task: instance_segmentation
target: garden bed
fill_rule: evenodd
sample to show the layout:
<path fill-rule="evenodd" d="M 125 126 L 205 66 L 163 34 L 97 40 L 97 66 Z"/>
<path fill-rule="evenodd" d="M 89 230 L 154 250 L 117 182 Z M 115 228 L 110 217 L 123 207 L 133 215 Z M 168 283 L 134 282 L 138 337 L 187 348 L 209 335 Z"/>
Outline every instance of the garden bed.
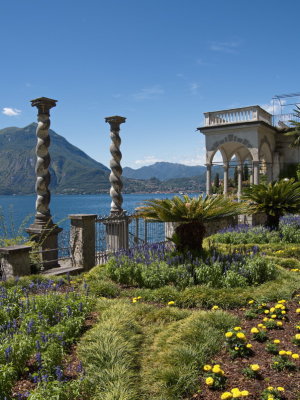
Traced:
<path fill-rule="evenodd" d="M 218 243 L 213 236 L 205 241 L 211 248 L 202 260 L 190 256 L 183 258 L 157 247 L 136 254 L 122 254 L 106 266 L 97 266 L 88 273 L 71 280 L 67 277 L 51 279 L 44 277 L 30 277 L 3 283 L 1 300 L 0 323 L 1 400 L 23 399 L 36 400 L 135 400 L 219 399 L 225 391 L 230 399 L 230 390 L 238 387 L 243 393 L 239 398 L 269 400 L 261 394 L 266 387 L 284 388 L 275 399 L 296 400 L 300 399 L 299 359 L 294 357 L 295 369 L 278 371 L 271 367 L 275 355 L 267 352 L 265 347 L 275 339 L 280 340 L 281 349 L 297 355 L 300 348 L 292 339 L 300 330 L 296 328 L 300 323 L 300 298 L 299 243 Z M 272 308 L 280 300 L 286 300 L 287 319 L 275 318 L 275 322 L 283 322 L 282 329 L 266 329 L 268 339 L 262 343 L 255 341 L 250 329 L 264 322 L 262 314 L 256 315 L 253 304 L 266 304 L 264 310 Z M 252 347 L 249 356 L 232 358 L 226 346 L 226 332 L 234 331 L 234 327 L 239 327 Z M 207 377 L 204 365 L 220 364 L 227 378 L 226 385 L 221 390 L 211 390 L 205 382 Z M 250 365 L 259 365 L 261 379 L 253 379 L 242 374 L 242 369 Z"/>

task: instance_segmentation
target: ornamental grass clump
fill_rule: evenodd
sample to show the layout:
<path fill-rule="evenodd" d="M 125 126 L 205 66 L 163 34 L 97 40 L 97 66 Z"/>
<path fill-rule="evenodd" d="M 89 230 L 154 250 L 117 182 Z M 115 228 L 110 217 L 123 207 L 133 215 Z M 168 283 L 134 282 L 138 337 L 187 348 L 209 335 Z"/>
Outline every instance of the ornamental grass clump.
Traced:
<path fill-rule="evenodd" d="M 253 354 L 252 347 L 251 343 L 247 343 L 247 339 L 245 333 L 241 331 L 241 327 L 236 327 L 231 330 L 225 333 L 226 342 L 225 340 L 225 342 L 229 352 L 232 358 L 241 357 L 247 357 Z"/>
<path fill-rule="evenodd" d="M 226 378 L 224 370 L 223 370 L 219 364 L 211 365 L 208 364 L 204 365 L 203 369 L 205 372 L 204 379 L 205 377 L 205 383 L 210 389 L 215 390 L 223 389 L 225 386 L 227 378 Z"/>

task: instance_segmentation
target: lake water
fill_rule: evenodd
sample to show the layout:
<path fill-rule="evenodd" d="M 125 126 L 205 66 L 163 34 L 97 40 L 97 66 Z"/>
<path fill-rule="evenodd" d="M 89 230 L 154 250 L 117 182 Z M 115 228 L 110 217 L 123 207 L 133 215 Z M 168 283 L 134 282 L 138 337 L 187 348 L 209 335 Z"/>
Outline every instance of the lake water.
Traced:
<path fill-rule="evenodd" d="M 96 195 L 51 195 L 50 209 L 54 222 L 65 229 L 69 230 L 69 221 L 67 217 L 70 214 L 96 214 L 101 216 L 105 216 L 109 215 L 111 199 L 108 194 L 100 194 Z M 5 229 L 14 234 L 23 223 L 23 228 L 27 227 L 33 222 L 34 216 L 36 195 L 17 196 L 8 196 L 0 195 L 0 220 L 2 215 L 4 218 L 4 225 L 0 223 L 0 236 L 5 235 Z M 179 193 L 158 194 L 154 193 L 150 194 L 123 194 L 123 208 L 129 214 L 133 212 L 136 207 L 142 205 L 143 201 L 147 199 L 160 198 L 170 198 Z"/>

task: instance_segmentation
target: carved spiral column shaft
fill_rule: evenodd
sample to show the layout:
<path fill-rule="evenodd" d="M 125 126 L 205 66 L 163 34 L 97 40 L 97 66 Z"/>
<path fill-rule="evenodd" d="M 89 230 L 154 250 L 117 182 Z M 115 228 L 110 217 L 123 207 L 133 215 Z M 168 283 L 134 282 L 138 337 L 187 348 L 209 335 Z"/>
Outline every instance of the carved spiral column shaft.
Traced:
<path fill-rule="evenodd" d="M 35 187 L 37 195 L 36 204 L 35 224 L 42 225 L 52 224 L 49 206 L 51 196 L 48 188 L 50 183 L 50 174 L 49 170 L 50 160 L 50 156 L 48 150 L 50 143 L 49 131 L 50 123 L 50 109 L 56 106 L 56 100 L 45 98 L 39 98 L 31 101 L 32 105 L 38 107 L 38 124 L 36 132 L 37 138 L 36 154 L 37 158 L 35 171 L 36 173 L 36 183 Z"/>
<path fill-rule="evenodd" d="M 121 178 L 122 172 L 122 168 L 120 163 L 122 156 L 120 149 L 121 139 L 119 135 L 120 129 L 120 124 L 125 122 L 126 118 L 118 116 L 106 117 L 104 120 L 110 124 L 110 135 L 112 142 L 110 147 L 110 151 L 112 156 L 110 163 L 111 173 L 109 179 L 111 184 L 110 195 L 112 199 L 111 206 L 111 215 L 122 215 L 124 212 L 122 208 L 123 198 L 121 193 L 123 185 Z"/>

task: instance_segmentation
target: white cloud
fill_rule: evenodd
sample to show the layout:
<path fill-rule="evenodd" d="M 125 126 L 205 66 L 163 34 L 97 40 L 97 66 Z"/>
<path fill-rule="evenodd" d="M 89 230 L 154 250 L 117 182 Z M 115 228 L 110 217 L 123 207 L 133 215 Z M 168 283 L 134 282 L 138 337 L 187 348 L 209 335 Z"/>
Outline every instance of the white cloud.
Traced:
<path fill-rule="evenodd" d="M 21 114 L 21 110 L 19 110 L 15 108 L 4 107 L 2 111 L 3 114 L 9 116 L 19 116 Z"/>
<path fill-rule="evenodd" d="M 198 90 L 200 86 L 198 83 L 194 82 L 193 82 L 189 84 L 189 89 L 191 94 L 195 95 L 198 94 Z"/>
<path fill-rule="evenodd" d="M 134 165 L 138 168 L 143 167 L 141 166 L 146 166 L 154 164 L 154 163 L 164 161 L 161 159 L 157 158 L 154 156 L 147 156 L 143 159 L 134 161 Z"/>
<path fill-rule="evenodd" d="M 210 45 L 210 50 L 217 52 L 221 52 L 230 54 L 234 54 L 237 53 L 237 49 L 240 45 L 240 42 L 236 41 L 231 41 L 233 42 L 212 42 Z"/>
<path fill-rule="evenodd" d="M 272 99 L 269 103 L 263 104 L 259 106 L 268 112 L 273 115 L 281 114 L 283 112 L 284 114 L 284 107 L 286 103 L 286 100 L 281 100 L 282 107 L 278 101 L 276 101 L 273 103 Z"/>
<path fill-rule="evenodd" d="M 165 93 L 163 89 L 158 85 L 154 85 L 154 86 L 147 88 L 142 89 L 138 92 L 132 95 L 135 100 L 142 100 L 153 99 Z"/>

